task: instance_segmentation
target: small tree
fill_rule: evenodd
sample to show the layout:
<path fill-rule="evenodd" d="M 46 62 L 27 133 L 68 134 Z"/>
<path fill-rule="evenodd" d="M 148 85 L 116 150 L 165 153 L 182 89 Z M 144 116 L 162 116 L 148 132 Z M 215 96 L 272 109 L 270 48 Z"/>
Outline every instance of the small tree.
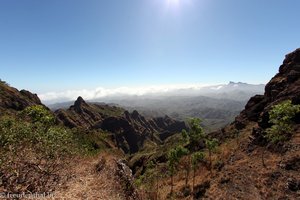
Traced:
<path fill-rule="evenodd" d="M 202 152 L 196 152 L 192 154 L 192 161 L 193 177 L 193 181 L 192 185 L 193 195 L 194 197 L 194 193 L 195 179 L 195 175 L 196 169 L 199 163 L 203 161 L 205 157 L 205 154 Z"/>
<path fill-rule="evenodd" d="M 182 135 L 185 142 L 189 144 L 192 150 L 197 150 L 197 149 L 199 145 L 199 141 L 200 143 L 201 139 L 205 138 L 205 133 L 201 125 L 201 119 L 197 118 L 191 118 L 188 122 L 189 127 L 190 129 L 188 132 L 185 130 L 182 131 Z"/>
<path fill-rule="evenodd" d="M 186 156 L 181 160 L 180 164 L 185 173 L 185 186 L 187 189 L 188 185 L 189 179 L 191 168 L 191 157 L 192 156 L 188 155 Z"/>
<path fill-rule="evenodd" d="M 180 145 L 170 150 L 168 154 L 168 165 L 171 177 L 171 190 L 170 194 L 173 195 L 173 179 L 175 172 L 176 169 L 179 163 L 181 157 L 188 154 L 189 152 L 188 150 Z"/>
<path fill-rule="evenodd" d="M 156 164 L 152 161 L 151 161 L 147 163 L 145 173 L 138 178 L 135 183 L 138 187 L 139 186 L 143 184 L 145 187 L 148 198 L 152 199 L 157 199 L 158 190 L 157 186 L 158 178 L 157 164 Z M 154 197 L 153 193 L 154 195 L 155 193 L 155 198 Z"/>
<path fill-rule="evenodd" d="M 291 101 L 292 100 L 288 100 L 280 103 L 272 107 L 272 108 L 269 112 L 269 121 L 272 125 L 270 128 L 266 129 L 266 136 L 265 136 L 269 143 L 268 144 L 266 148 L 267 148 L 272 144 L 276 144 L 279 142 L 285 141 L 288 137 L 293 131 L 292 125 L 293 123 L 292 119 L 294 118 L 296 114 L 300 112 L 300 105 L 293 105 Z M 264 156 L 265 150 L 262 153 L 262 162 L 264 167 L 266 167 L 264 160 Z"/>
<path fill-rule="evenodd" d="M 269 141 L 273 143 L 277 143 L 277 142 L 286 140 L 287 139 L 287 135 L 292 133 L 292 118 L 294 118 L 296 114 L 300 112 L 300 105 L 293 105 L 290 99 L 277 105 L 273 106 L 269 113 L 269 123 L 273 124 L 271 127 L 266 130 L 267 135 L 266 136 Z"/>
<path fill-rule="evenodd" d="M 206 139 L 205 142 L 207 148 L 209 153 L 209 161 L 210 171 L 212 174 L 212 152 L 215 151 L 215 150 L 218 145 L 218 140 L 214 138 L 212 139 Z"/>

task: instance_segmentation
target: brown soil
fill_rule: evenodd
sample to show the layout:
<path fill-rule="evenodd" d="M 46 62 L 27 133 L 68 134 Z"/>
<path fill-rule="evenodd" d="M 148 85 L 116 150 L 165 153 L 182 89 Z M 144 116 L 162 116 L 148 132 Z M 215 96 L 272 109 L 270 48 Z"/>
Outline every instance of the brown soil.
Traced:
<path fill-rule="evenodd" d="M 55 199 L 78 200 L 114 200 L 120 200 L 125 199 L 122 189 L 121 185 L 116 181 L 115 172 L 115 166 L 116 168 L 115 159 L 117 158 L 108 153 L 102 153 L 96 157 L 84 158 L 86 159 L 79 158 L 78 160 L 74 160 L 71 165 L 71 176 L 66 184 L 59 186 L 55 194 Z M 97 171 L 97 164 L 103 157 L 106 161 L 105 167 L 101 171 Z"/>

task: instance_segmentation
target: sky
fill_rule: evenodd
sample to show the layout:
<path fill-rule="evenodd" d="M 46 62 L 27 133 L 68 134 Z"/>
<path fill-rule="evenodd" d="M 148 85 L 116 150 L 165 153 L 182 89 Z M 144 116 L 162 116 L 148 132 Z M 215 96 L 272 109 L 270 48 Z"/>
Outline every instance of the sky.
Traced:
<path fill-rule="evenodd" d="M 99 87 L 108 88 L 161 86 L 162 85 L 213 84 L 226 83 L 230 81 L 239 81 L 256 84 L 261 83 L 266 83 L 277 73 L 285 55 L 299 47 L 300 41 L 299 11 L 300 5 L 300 0 L 250 0 L 109 0 L 0 0 L 0 78 L 18 89 L 26 89 L 39 94 L 51 92 L 63 92 L 69 90 L 92 90 Z"/>

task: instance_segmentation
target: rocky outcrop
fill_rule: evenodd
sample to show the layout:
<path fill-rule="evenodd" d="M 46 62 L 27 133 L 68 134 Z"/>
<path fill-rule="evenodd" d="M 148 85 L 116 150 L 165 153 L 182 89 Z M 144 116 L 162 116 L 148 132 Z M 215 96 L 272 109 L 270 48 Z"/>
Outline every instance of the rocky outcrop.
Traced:
<path fill-rule="evenodd" d="M 126 153 L 134 153 L 143 147 L 146 140 L 152 141 L 156 143 L 160 143 L 169 137 L 187 128 L 184 122 L 181 122 L 174 120 L 167 116 L 158 118 L 148 119 L 139 114 L 136 110 L 131 113 L 119 107 L 92 103 L 87 103 L 80 97 L 78 97 L 73 106 L 66 110 L 62 109 L 56 111 L 55 113 L 59 122 L 71 128 L 98 129 L 104 130 L 113 133 L 112 138 L 115 141 L 116 145 Z"/>
<path fill-rule="evenodd" d="M 116 161 L 116 175 L 118 178 L 118 180 L 123 187 L 124 192 L 126 196 L 126 199 L 131 200 L 138 200 L 140 199 L 137 191 L 135 187 L 133 173 L 132 175 L 132 170 L 127 166 L 125 161 L 123 160 L 120 160 Z"/>
<path fill-rule="evenodd" d="M 62 109 L 55 111 L 58 121 L 71 128 L 78 127 L 88 129 L 92 127 L 95 123 L 103 119 L 104 112 L 103 114 L 102 110 L 104 109 L 102 106 L 98 105 L 90 105 L 85 102 L 82 97 L 78 97 L 73 106 L 66 110 Z"/>
<path fill-rule="evenodd" d="M 287 55 L 285 59 L 279 69 L 279 73 L 276 74 L 266 86 L 264 95 L 257 95 L 251 98 L 248 102 L 244 109 L 239 116 L 238 115 L 233 123 L 237 129 L 243 129 L 248 122 L 251 121 L 258 122 L 260 127 L 264 129 L 270 127 L 268 113 L 273 105 L 285 100 L 292 100 L 292 104 L 300 104 L 300 49 L 298 49 L 293 52 Z"/>
<path fill-rule="evenodd" d="M 0 114 L 4 112 L 13 112 L 22 110 L 29 106 L 38 105 L 42 105 L 41 101 L 40 100 L 36 94 L 33 94 L 28 91 L 24 90 L 19 91 L 15 88 L 11 87 L 7 84 L 1 80 L 0 85 Z"/>

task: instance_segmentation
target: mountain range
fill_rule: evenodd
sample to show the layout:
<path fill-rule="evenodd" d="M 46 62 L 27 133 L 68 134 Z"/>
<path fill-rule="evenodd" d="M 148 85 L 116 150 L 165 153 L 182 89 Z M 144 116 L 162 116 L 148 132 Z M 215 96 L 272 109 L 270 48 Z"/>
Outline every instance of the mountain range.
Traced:
<path fill-rule="evenodd" d="M 88 102 L 102 102 L 102 104 L 115 105 L 122 107 L 132 112 L 132 111 L 136 110 L 147 118 L 158 117 L 163 117 L 166 115 L 178 120 L 187 120 L 187 118 L 194 117 L 201 118 L 206 129 L 215 130 L 222 127 L 232 121 L 237 114 L 243 109 L 248 99 L 255 94 L 262 94 L 264 89 L 265 85 L 261 84 L 256 85 L 239 82 L 238 83 L 230 82 L 231 83 L 211 86 L 207 86 L 199 88 L 194 88 L 178 89 L 161 93 L 157 93 L 140 95 L 118 95 L 88 100 Z M 67 108 L 74 103 L 70 100 L 69 102 L 65 102 L 47 105 L 48 107 L 54 111 L 61 108 Z"/>

